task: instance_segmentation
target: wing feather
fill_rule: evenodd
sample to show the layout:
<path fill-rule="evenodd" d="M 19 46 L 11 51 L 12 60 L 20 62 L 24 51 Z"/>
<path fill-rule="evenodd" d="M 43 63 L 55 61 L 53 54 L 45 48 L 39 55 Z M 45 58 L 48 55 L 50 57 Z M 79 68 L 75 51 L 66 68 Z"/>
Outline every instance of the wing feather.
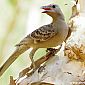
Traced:
<path fill-rule="evenodd" d="M 37 29 L 30 34 L 30 37 L 35 40 L 38 41 L 45 41 L 49 39 L 55 35 L 56 33 L 55 29 L 53 29 L 52 24 L 48 24 L 50 25 L 45 25 L 41 27 L 38 29 Z"/>
<path fill-rule="evenodd" d="M 22 40 L 21 41 L 20 43 L 15 46 L 19 46 L 24 44 L 28 44 L 29 40 L 29 37 L 34 40 L 34 43 L 42 42 L 47 40 L 54 36 L 54 35 L 58 33 L 55 31 L 55 28 L 54 30 L 52 24 L 48 24 L 50 25 L 45 25 L 41 27 L 38 29 L 37 29 L 30 34 L 28 35 Z"/>

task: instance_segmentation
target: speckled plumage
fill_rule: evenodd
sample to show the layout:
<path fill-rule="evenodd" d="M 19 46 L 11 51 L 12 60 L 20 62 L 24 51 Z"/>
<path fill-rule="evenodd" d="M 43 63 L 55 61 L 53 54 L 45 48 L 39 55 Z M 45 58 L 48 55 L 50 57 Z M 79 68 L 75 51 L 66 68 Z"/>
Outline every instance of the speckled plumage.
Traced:
<path fill-rule="evenodd" d="M 24 44 L 25 41 L 28 40 L 29 36 L 32 40 L 33 38 L 33 40 L 35 44 L 41 42 L 46 41 L 52 37 L 57 33 L 53 27 L 52 24 L 47 24 L 49 25 L 45 25 L 41 27 L 40 28 L 35 30 L 30 34 L 28 35 L 18 44 L 16 45 L 18 46 L 22 44 Z"/>
<path fill-rule="evenodd" d="M 55 35 L 56 33 L 56 32 L 53 28 L 52 24 L 48 24 L 50 25 L 45 25 L 41 27 L 38 29 L 37 29 L 30 34 L 30 37 L 35 40 L 41 41 L 45 41 L 49 39 Z M 51 28 L 51 29 L 50 30 L 50 28 Z"/>

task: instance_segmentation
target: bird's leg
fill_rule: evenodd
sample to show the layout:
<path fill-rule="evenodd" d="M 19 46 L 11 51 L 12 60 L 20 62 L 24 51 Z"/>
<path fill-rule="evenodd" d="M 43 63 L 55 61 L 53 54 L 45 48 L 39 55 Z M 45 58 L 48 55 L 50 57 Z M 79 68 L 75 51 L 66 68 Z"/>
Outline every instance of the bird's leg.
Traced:
<path fill-rule="evenodd" d="M 33 48 L 29 55 L 30 58 L 33 66 L 33 71 L 35 71 L 35 65 L 33 57 L 37 49 L 38 48 Z"/>

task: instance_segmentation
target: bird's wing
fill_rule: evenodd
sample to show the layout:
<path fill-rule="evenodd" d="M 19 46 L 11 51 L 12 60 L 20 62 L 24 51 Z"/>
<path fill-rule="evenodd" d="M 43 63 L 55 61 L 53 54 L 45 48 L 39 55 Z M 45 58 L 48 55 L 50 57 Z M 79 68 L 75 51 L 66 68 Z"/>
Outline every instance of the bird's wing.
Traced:
<path fill-rule="evenodd" d="M 55 28 L 54 30 L 52 24 L 48 24 L 50 25 L 45 25 L 41 27 L 38 29 L 37 29 L 30 34 L 28 35 L 22 40 L 21 41 L 20 43 L 15 46 L 18 46 L 28 44 L 29 40 L 29 36 L 33 41 L 34 39 L 34 43 L 37 43 L 45 41 L 49 39 L 54 36 L 57 32 L 56 33 Z"/>
<path fill-rule="evenodd" d="M 50 25 L 45 25 L 41 27 L 38 29 L 37 29 L 30 34 L 30 36 L 33 40 L 34 38 L 34 41 L 39 41 L 37 42 L 44 41 L 45 41 L 49 39 L 54 36 L 57 32 L 56 32 L 54 28 L 53 30 L 52 24 L 48 24 Z"/>

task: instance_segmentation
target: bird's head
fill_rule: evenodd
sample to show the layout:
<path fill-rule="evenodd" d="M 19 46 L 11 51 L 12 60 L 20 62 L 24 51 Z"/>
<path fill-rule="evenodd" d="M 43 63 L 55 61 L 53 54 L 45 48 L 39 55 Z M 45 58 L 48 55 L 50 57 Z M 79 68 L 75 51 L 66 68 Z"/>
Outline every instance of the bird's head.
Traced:
<path fill-rule="evenodd" d="M 55 4 L 49 4 L 51 5 L 43 6 L 40 8 L 45 10 L 41 13 L 45 13 L 54 18 L 61 16 L 63 16 L 63 14 L 59 6 Z"/>

